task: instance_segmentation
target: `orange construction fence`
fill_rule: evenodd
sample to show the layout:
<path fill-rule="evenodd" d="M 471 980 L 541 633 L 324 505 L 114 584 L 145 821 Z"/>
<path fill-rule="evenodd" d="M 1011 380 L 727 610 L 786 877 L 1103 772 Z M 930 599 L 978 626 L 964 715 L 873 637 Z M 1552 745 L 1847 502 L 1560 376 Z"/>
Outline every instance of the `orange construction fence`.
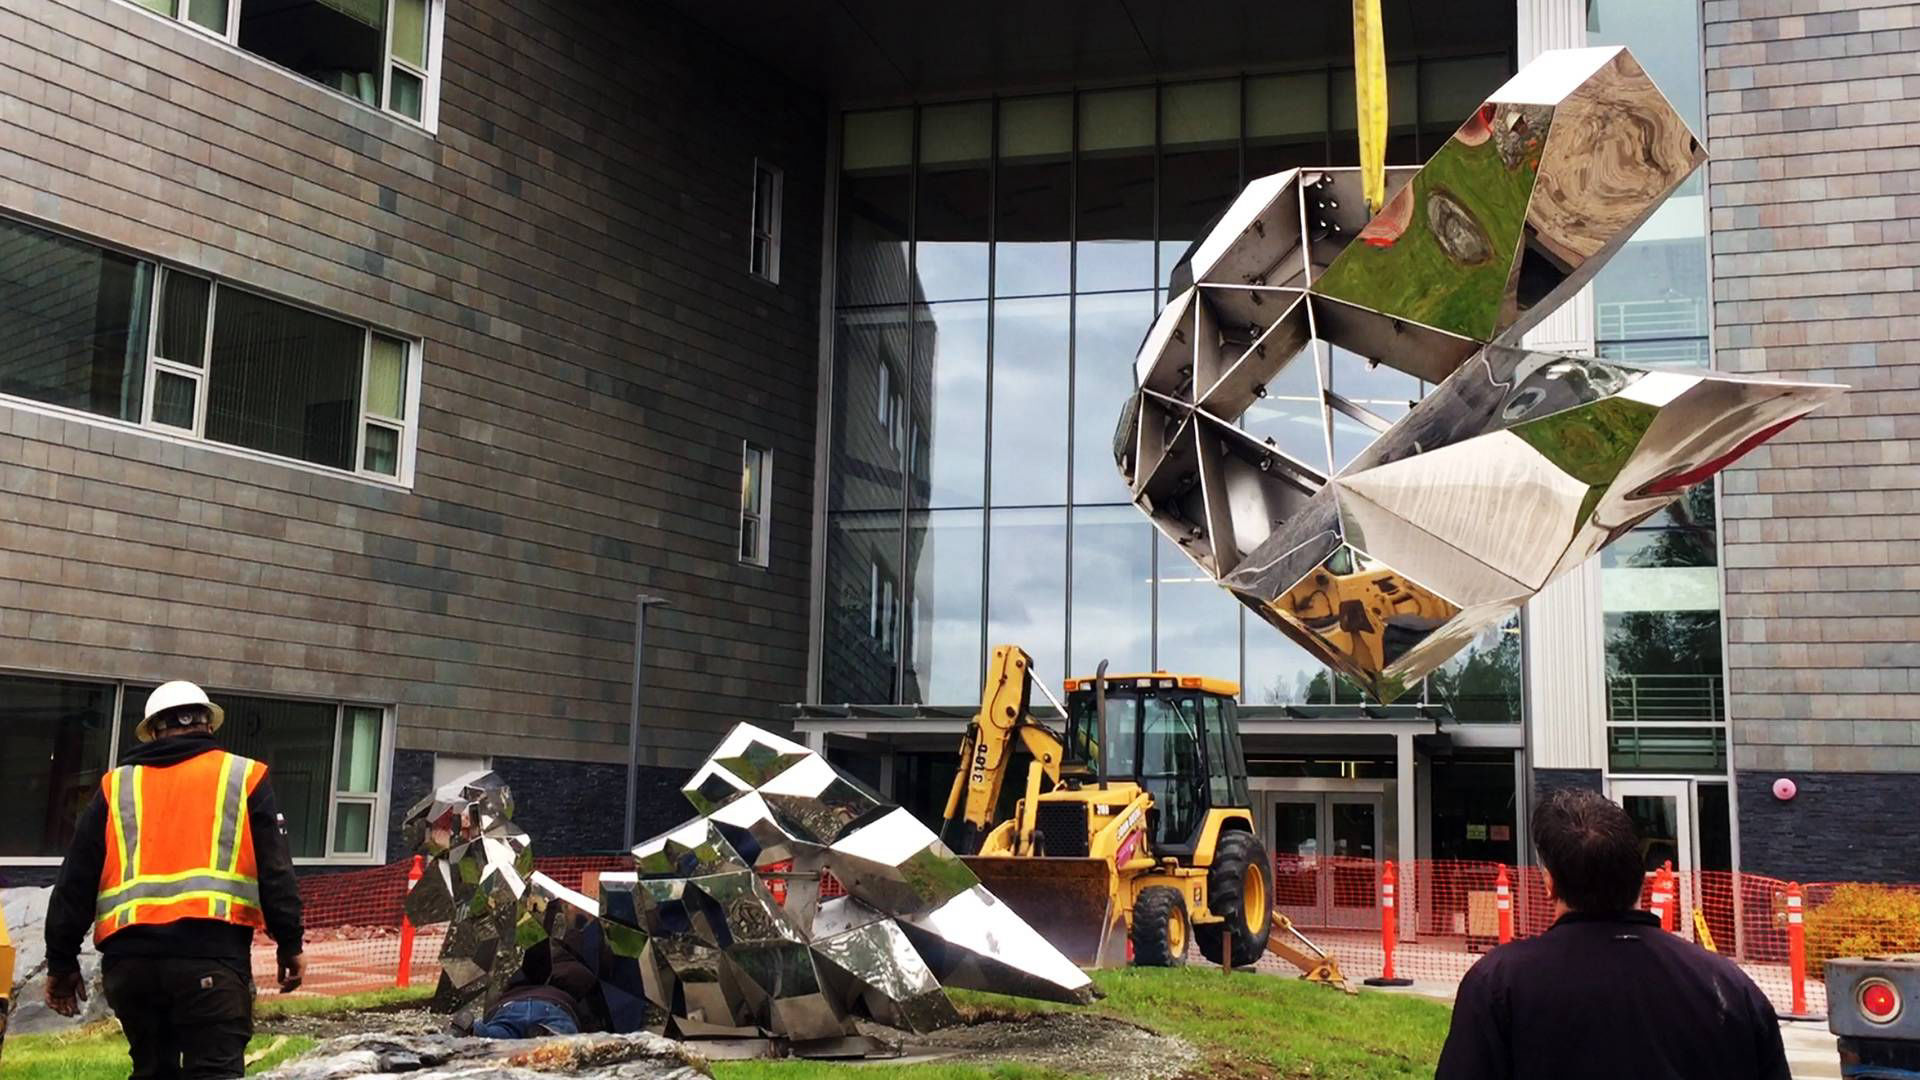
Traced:
<path fill-rule="evenodd" d="M 1667 892 L 1671 931 L 1741 963 L 1783 1015 L 1824 1013 L 1823 964 L 1830 956 L 1920 949 L 1920 885 L 1810 883 L 1798 887 L 1800 907 L 1791 906 L 1792 883 L 1758 875 L 1709 872 L 1649 874 L 1641 905 L 1651 911 L 1658 883 Z M 1541 934 L 1552 924 L 1554 912 L 1538 868 L 1456 860 L 1415 860 L 1395 863 L 1392 975 L 1423 981 L 1456 982 L 1482 953 L 1504 941 Z M 410 859 L 357 871 L 309 874 L 300 880 L 307 923 L 308 993 L 328 995 L 390 987 L 401 974 L 402 912 Z M 1366 859 L 1282 855 L 1274 859 L 1274 903 L 1357 979 L 1386 974 L 1382 907 L 1385 864 Z M 536 859 L 535 868 L 578 890 L 589 873 L 631 869 L 630 856 L 611 854 Z M 445 926 L 415 927 L 405 981 L 430 986 L 437 978 Z M 270 986 L 274 959 L 272 944 L 261 935 L 253 955 L 256 980 Z M 838 895 L 843 890 L 830 878 L 821 882 L 822 895 Z M 1285 966 L 1270 956 L 1259 966 L 1279 971 Z"/>
<path fill-rule="evenodd" d="M 1817 1015 L 1825 1012 L 1822 965 L 1828 957 L 1874 951 L 1920 949 L 1920 884 L 1810 883 L 1803 886 L 1762 875 L 1713 871 L 1679 873 L 1662 867 L 1648 873 L 1641 900 L 1643 910 L 1665 909 L 1663 921 L 1670 931 L 1738 962 L 1784 1014 Z M 1551 926 L 1555 912 L 1538 868 L 1453 860 L 1396 862 L 1393 917 L 1397 939 L 1392 965 L 1395 976 L 1455 983 L 1481 954 L 1504 940 L 1538 935 Z M 1354 978 L 1381 974 L 1386 962 L 1381 936 L 1386 914 L 1381 905 L 1384 864 L 1368 859 L 1282 855 L 1275 859 L 1276 903 L 1293 921 L 1338 958 L 1344 971 Z M 1800 891 L 1804 923 L 1793 923 L 1791 894 Z"/>

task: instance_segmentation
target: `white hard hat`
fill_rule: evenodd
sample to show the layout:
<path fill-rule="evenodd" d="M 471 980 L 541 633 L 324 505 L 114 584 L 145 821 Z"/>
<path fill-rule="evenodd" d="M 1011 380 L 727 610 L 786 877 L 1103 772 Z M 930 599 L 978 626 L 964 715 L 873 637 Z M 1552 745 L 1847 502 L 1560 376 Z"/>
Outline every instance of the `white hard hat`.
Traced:
<path fill-rule="evenodd" d="M 212 703 L 204 691 L 192 682 L 177 680 L 162 684 L 150 694 L 146 702 L 142 721 L 136 727 L 136 738 L 142 743 L 155 739 L 155 719 L 184 707 L 198 707 L 207 710 L 211 716 L 210 729 L 216 732 L 224 723 L 224 712 L 221 707 Z"/>

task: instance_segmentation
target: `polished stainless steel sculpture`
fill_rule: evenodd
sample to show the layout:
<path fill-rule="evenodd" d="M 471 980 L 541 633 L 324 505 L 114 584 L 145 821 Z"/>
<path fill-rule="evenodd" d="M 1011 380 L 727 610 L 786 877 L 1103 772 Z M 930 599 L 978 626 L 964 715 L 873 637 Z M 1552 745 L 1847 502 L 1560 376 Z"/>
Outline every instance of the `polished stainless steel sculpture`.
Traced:
<path fill-rule="evenodd" d="M 799 744 L 743 723 L 734 728 L 682 790 L 700 815 L 633 848 L 635 872 L 602 874 L 597 902 L 533 871 L 528 837 L 511 824 L 512 797 L 503 781 L 489 771 L 465 775 L 416 805 L 405 820 L 406 840 L 432 862 L 406 902 L 410 918 L 421 924 L 450 920 L 435 1007 L 448 1012 L 483 996 L 492 1000 L 516 970 L 524 949 L 567 926 L 596 922 L 616 970 L 602 970 L 603 984 L 649 1000 L 665 1018 L 666 1033 L 684 1037 L 772 1036 L 801 1045 L 847 1039 L 861 1016 L 904 1030 L 927 1031 L 958 1021 L 942 984 L 1084 1004 L 1095 996 L 1090 979 L 987 891 L 928 828 Z M 830 874 L 845 894 L 822 900 L 820 884 Z M 784 884 L 784 896 L 776 899 L 770 881 Z"/>
<path fill-rule="evenodd" d="M 1422 168 L 1390 170 L 1386 205 L 1368 219 L 1356 169 L 1296 169 L 1253 181 L 1174 270 L 1168 300 L 1136 358 L 1137 391 L 1124 409 L 1113 449 L 1139 508 L 1202 569 L 1273 626 L 1383 702 L 1393 701 L 1484 630 L 1505 620 L 1547 583 L 1844 388 L 1763 380 L 1526 351 L 1519 338 L 1585 284 L 1706 156 L 1700 144 L 1625 48 L 1548 51 L 1493 94 Z M 1244 430 L 1239 421 L 1293 365 L 1310 365 L 1324 456 L 1310 462 Z M 1394 424 L 1335 392 L 1330 384 L 1330 352 L 1337 347 L 1438 385 Z M 1381 434 L 1338 472 L 1332 468 L 1336 411 Z"/>
<path fill-rule="evenodd" d="M 682 790 L 701 815 L 634 848 L 636 873 L 601 877 L 603 921 L 616 951 L 637 961 L 648 999 L 667 1012 L 669 1033 L 690 1036 L 778 1035 L 802 1043 L 845 1038 L 862 1015 L 899 1028 L 926 1031 L 957 1021 L 942 984 L 1074 1002 L 1092 1000 L 1089 978 L 989 893 L 929 829 L 808 749 L 749 724 L 736 726 Z M 819 885 L 829 873 L 846 894 L 822 900 Z M 775 898 L 764 875 L 778 866 L 785 900 Z"/>
<path fill-rule="evenodd" d="M 422 878 L 406 897 L 407 917 L 417 925 L 450 922 L 442 949 L 441 974 L 433 1003 L 435 1009 L 451 1012 L 477 999 L 497 996 L 518 968 L 525 947 L 539 939 L 523 940 L 517 929 L 526 912 L 530 881 L 544 877 L 533 872 L 530 837 L 512 823 L 513 803 L 510 788 L 496 774 L 481 769 L 452 780 L 412 807 L 403 823 L 403 837 L 411 849 L 427 858 Z"/>

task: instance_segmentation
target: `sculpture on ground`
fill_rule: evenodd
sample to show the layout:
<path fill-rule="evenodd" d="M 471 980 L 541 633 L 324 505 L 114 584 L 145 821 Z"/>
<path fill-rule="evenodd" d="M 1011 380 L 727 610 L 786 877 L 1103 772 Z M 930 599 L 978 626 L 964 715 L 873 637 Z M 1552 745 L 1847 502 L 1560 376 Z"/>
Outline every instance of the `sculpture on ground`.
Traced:
<path fill-rule="evenodd" d="M 1493 94 L 1422 168 L 1390 170 L 1386 205 L 1368 219 L 1356 169 L 1296 169 L 1253 181 L 1174 270 L 1167 302 L 1136 357 L 1137 390 L 1124 409 L 1113 449 L 1138 507 L 1205 572 L 1268 622 L 1384 703 L 1392 701 L 1547 584 L 1844 388 L 1638 366 L 1520 348 L 1520 337 L 1573 295 L 1706 157 L 1702 146 L 1625 48 L 1548 51 Z M 1333 390 L 1331 358 L 1341 351 L 1437 385 L 1394 423 Z M 1341 467 L 1335 413 L 1379 435 Z M 1277 383 L 1305 405 L 1292 416 L 1247 416 Z M 1311 424 L 1311 455 L 1299 438 L 1277 439 Z"/>
<path fill-rule="evenodd" d="M 602 985 L 642 995 L 665 1015 L 665 1032 L 680 1037 L 780 1037 L 800 1047 L 834 1045 L 854 1038 L 856 1017 L 922 1033 L 958 1021 L 943 984 L 1083 1004 L 1095 996 L 1089 978 L 995 898 L 930 830 L 803 746 L 743 723 L 735 727 L 682 790 L 700 815 L 634 848 L 635 872 L 602 874 L 598 902 L 533 871 L 528 837 L 511 823 L 512 795 L 496 775 L 480 771 L 446 785 L 414 807 L 404 825 L 409 843 L 433 861 L 406 904 L 416 924 L 452 919 L 442 957 L 443 972 L 434 1007 L 446 1012 L 498 994 L 516 969 L 523 950 L 553 932 L 557 921 L 597 921 L 614 961 Z M 830 874 L 845 894 L 822 899 L 820 885 Z M 769 881 L 784 882 L 784 897 L 776 898 Z"/>

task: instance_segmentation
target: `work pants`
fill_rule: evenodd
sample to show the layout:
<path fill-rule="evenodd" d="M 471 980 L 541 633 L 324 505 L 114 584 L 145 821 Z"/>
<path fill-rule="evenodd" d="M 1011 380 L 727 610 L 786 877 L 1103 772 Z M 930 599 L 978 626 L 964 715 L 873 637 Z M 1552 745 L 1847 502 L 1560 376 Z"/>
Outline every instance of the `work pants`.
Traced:
<path fill-rule="evenodd" d="M 252 1034 L 252 973 L 235 962 L 208 958 L 127 956 L 104 958 L 104 992 L 128 1039 L 132 1067 L 131 1080 L 222 1080 L 243 1077 L 245 1048 Z"/>

